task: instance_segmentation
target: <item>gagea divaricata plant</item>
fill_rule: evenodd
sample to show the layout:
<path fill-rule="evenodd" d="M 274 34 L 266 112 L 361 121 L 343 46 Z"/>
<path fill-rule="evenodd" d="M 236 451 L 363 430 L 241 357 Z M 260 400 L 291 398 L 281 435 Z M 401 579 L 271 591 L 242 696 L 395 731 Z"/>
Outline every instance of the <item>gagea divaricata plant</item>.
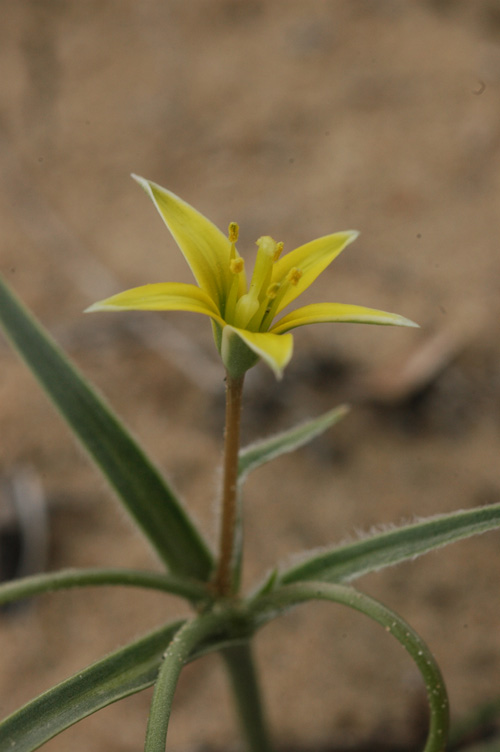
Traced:
<path fill-rule="evenodd" d="M 196 284 L 168 282 L 140 286 L 91 305 L 88 311 L 179 310 L 201 314 L 211 322 L 215 343 L 225 369 L 226 409 L 218 543 L 214 552 L 172 489 L 111 410 L 0 279 L 0 320 L 5 332 L 108 481 L 134 521 L 154 549 L 162 565 L 159 572 L 101 568 L 52 572 L 12 581 L 0 587 L 0 604 L 55 590 L 80 587 L 111 585 L 155 589 L 160 597 L 169 594 L 186 599 L 192 610 L 191 618 L 167 623 L 59 684 L 5 719 L 0 725 L 0 749 L 28 752 L 36 749 L 74 723 L 116 701 L 154 684 L 154 690 L 145 737 L 145 752 L 164 752 L 175 686 L 184 665 L 209 652 L 219 652 L 228 671 L 248 752 L 270 752 L 273 748 L 267 728 L 252 651 L 252 638 L 261 627 L 295 606 L 317 599 L 346 605 L 377 622 L 405 648 L 423 676 L 429 703 L 429 730 L 424 752 L 443 752 L 448 735 L 448 699 L 442 675 L 427 645 L 400 615 L 350 584 L 363 574 L 410 559 L 444 545 L 500 526 L 500 504 L 438 516 L 314 553 L 303 553 L 293 567 L 278 566 L 248 594 L 240 591 L 243 536 L 241 506 L 244 481 L 252 470 L 307 443 L 340 420 L 348 409 L 344 406 L 245 448 L 240 448 L 240 420 L 245 373 L 262 360 L 280 378 L 293 353 L 293 328 L 315 323 L 344 322 L 412 327 L 417 325 L 402 316 L 356 305 L 326 302 L 288 309 L 357 235 L 354 231 L 339 232 L 319 238 L 286 253 L 283 244 L 266 235 L 258 239 L 254 269 L 247 275 L 244 260 L 237 250 L 238 225 L 231 221 L 227 235 L 178 196 L 147 180 L 136 178 L 153 202 L 192 270 Z"/>

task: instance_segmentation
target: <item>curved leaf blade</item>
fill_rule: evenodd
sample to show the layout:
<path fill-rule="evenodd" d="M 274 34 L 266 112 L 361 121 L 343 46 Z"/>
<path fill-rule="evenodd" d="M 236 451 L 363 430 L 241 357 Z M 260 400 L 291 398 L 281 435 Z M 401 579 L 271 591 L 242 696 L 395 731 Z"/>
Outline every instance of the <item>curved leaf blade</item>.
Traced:
<path fill-rule="evenodd" d="M 165 652 L 163 660 L 159 669 L 152 700 L 146 735 L 145 752 L 165 752 L 168 727 L 174 695 L 178 680 L 183 667 L 197 646 L 201 644 L 216 631 L 221 629 L 227 622 L 227 614 L 219 612 L 209 612 L 201 615 L 185 623 L 178 631 Z"/>
<path fill-rule="evenodd" d="M 184 622 L 179 621 L 168 625 L 115 652 L 47 691 L 5 719 L 0 725 L 0 749 L 31 752 L 73 724 L 108 705 L 150 686 L 155 681 L 164 651 Z"/>
<path fill-rule="evenodd" d="M 161 573 L 128 569 L 111 569 L 94 568 L 90 569 L 68 569 L 21 578 L 0 585 L 0 605 L 45 593 L 80 587 L 105 586 L 116 586 L 137 587 L 157 590 L 174 595 L 180 596 L 192 601 L 202 601 L 208 599 L 208 593 L 206 587 L 198 581 Z"/>
<path fill-rule="evenodd" d="M 263 625 L 291 607 L 313 600 L 322 600 L 345 605 L 364 614 L 384 627 L 387 632 L 397 639 L 414 661 L 425 684 L 430 711 L 430 721 L 427 741 L 423 752 L 444 752 L 449 728 L 449 704 L 446 688 L 440 669 L 427 645 L 414 629 L 399 615 L 375 599 L 349 586 L 318 582 L 307 582 L 284 586 L 265 596 L 258 596 L 248 605 L 257 625 Z"/>
<path fill-rule="evenodd" d="M 335 424 L 345 416 L 349 410 L 348 405 L 341 405 L 314 419 L 310 420 L 291 429 L 252 444 L 240 451 L 238 469 L 239 482 L 243 481 L 248 473 L 260 466 L 282 455 L 293 451 L 308 443 Z"/>
<path fill-rule="evenodd" d="M 346 545 L 336 547 L 312 556 L 284 572 L 278 579 L 284 584 L 302 581 L 345 582 L 353 580 L 365 574 L 412 559 L 438 548 L 500 527 L 500 503 L 489 506 L 437 516 L 360 540 Z"/>
<path fill-rule="evenodd" d="M 12 292 L 0 277 L 0 322 L 10 340 L 87 451 L 111 484 L 129 513 L 154 547 L 161 558 L 173 572 L 207 580 L 214 563 L 209 550 L 184 508 L 167 483 L 101 397 L 94 390 Z"/>
<path fill-rule="evenodd" d="M 180 629 L 187 623 L 184 619 L 165 626 L 153 632 L 100 660 L 42 694 L 0 722 L 0 749 L 18 752 L 33 752 L 52 738 L 84 718 L 119 700 L 148 688 L 155 683 L 167 649 Z M 229 626 L 231 614 L 208 614 L 203 627 L 186 659 L 188 663 L 208 653 L 241 644 L 249 638 L 234 630 L 234 637 Z"/>

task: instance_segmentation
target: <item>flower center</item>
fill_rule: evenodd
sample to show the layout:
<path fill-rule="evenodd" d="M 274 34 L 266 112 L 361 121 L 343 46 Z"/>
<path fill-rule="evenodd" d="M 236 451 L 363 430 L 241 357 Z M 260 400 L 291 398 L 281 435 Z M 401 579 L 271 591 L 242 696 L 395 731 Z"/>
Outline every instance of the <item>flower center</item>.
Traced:
<path fill-rule="evenodd" d="M 296 268 L 292 268 L 282 280 L 272 282 L 273 265 L 278 259 L 283 249 L 283 243 L 274 241 L 270 236 L 262 236 L 256 243 L 258 247 L 257 256 L 251 280 L 247 292 L 244 274 L 244 261 L 237 253 L 235 246 L 238 236 L 239 226 L 235 223 L 230 223 L 228 235 L 231 244 L 229 267 L 233 276 L 226 300 L 224 315 L 226 322 L 238 328 L 246 329 L 250 331 L 267 331 L 275 315 L 280 302 L 290 285 L 296 286 L 302 276 L 302 272 Z"/>

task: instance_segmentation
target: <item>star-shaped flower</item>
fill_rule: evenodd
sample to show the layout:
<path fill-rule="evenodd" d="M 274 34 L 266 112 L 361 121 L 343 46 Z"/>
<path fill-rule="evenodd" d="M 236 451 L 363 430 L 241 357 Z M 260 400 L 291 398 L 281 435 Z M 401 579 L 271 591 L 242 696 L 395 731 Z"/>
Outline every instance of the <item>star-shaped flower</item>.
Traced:
<path fill-rule="evenodd" d="M 233 378 L 239 377 L 260 359 L 264 360 L 279 378 L 293 354 L 293 339 L 290 330 L 308 324 L 330 322 L 345 322 L 403 326 L 418 326 L 400 315 L 354 305 L 335 303 L 313 303 L 296 309 L 275 320 L 299 295 L 303 293 L 358 234 L 354 231 L 339 232 L 319 238 L 282 255 L 283 245 L 266 235 L 257 240 L 258 252 L 248 287 L 244 261 L 237 251 L 238 225 L 231 222 L 227 237 L 208 219 L 173 193 L 152 182 L 133 176 L 151 198 L 189 265 L 197 284 L 171 283 L 148 284 L 125 291 L 90 306 L 86 311 L 133 310 L 179 310 L 199 313 L 209 317 L 212 321 L 215 341 L 225 367 Z"/>

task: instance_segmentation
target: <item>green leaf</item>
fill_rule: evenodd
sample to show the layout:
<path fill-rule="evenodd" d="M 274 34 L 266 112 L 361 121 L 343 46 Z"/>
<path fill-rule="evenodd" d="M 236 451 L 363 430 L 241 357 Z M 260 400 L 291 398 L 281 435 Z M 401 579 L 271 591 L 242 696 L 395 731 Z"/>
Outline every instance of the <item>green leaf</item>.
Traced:
<path fill-rule="evenodd" d="M 168 625 L 115 652 L 47 691 L 5 719 L 0 725 L 0 749 L 18 752 L 31 752 L 65 729 L 91 714 L 116 701 L 147 688 L 155 681 L 164 651 L 184 622 L 179 621 Z"/>
<path fill-rule="evenodd" d="M 159 670 L 153 695 L 148 723 L 144 752 L 165 752 L 167 732 L 175 690 L 182 669 L 186 662 L 197 646 L 227 623 L 227 614 L 220 612 L 209 612 L 199 616 L 183 625 L 168 646 Z"/>
<path fill-rule="evenodd" d="M 207 580 L 213 563 L 209 550 L 178 499 L 136 442 L 128 433 L 102 398 L 97 394 L 0 278 L 0 322 L 9 338 L 88 452 L 107 478 L 132 517 L 145 534 L 161 558 L 173 572 Z"/>
<path fill-rule="evenodd" d="M 342 405 L 318 417 L 284 432 L 257 442 L 245 448 L 240 451 L 238 471 L 240 483 L 247 474 L 256 468 L 284 454 L 292 451 L 308 443 L 344 417 L 350 409 L 347 405 Z"/>
<path fill-rule="evenodd" d="M 42 694 L 0 722 L 0 749 L 18 752 L 32 752 L 70 726 L 110 704 L 143 690 L 155 683 L 167 649 L 178 632 L 187 623 L 182 620 L 167 625 L 147 635 L 86 668 Z M 237 625 L 233 630 L 229 625 L 234 615 L 227 613 L 208 614 L 212 622 L 204 623 L 193 648 L 185 661 L 193 661 L 207 653 L 217 651 L 240 644 L 248 639 L 247 635 L 241 635 Z"/>
<path fill-rule="evenodd" d="M 138 587 L 158 590 L 163 592 L 181 596 L 191 601 L 200 601 L 207 600 L 208 596 L 206 587 L 200 582 L 167 574 L 127 569 L 99 569 L 70 569 L 27 577 L 11 581 L 0 585 L 0 605 L 14 601 L 49 592 L 65 589 L 90 586 L 115 586 Z"/>
<path fill-rule="evenodd" d="M 445 684 L 439 668 L 432 654 L 424 641 L 404 619 L 381 603 L 351 587 L 335 584 L 315 583 L 301 583 L 285 586 L 265 596 L 258 596 L 249 605 L 249 610 L 258 626 L 274 618 L 285 610 L 302 603 L 314 600 L 323 600 L 343 604 L 360 612 L 382 625 L 386 631 L 398 640 L 412 658 L 420 672 L 425 683 L 430 710 L 430 723 L 427 741 L 423 752 L 444 752 L 449 724 L 449 704 Z"/>
<path fill-rule="evenodd" d="M 274 590 L 277 586 L 281 584 L 279 576 L 279 571 L 276 567 L 269 572 L 264 580 L 250 597 L 253 598 L 266 595 Z"/>
<path fill-rule="evenodd" d="M 280 577 L 281 583 L 290 583 L 307 580 L 334 582 L 344 582 L 352 580 L 367 573 L 411 559 L 445 545 L 500 527 L 500 503 L 490 506 L 433 517 L 419 522 L 372 536 L 347 545 L 339 546 L 310 557 L 283 573 Z"/>

